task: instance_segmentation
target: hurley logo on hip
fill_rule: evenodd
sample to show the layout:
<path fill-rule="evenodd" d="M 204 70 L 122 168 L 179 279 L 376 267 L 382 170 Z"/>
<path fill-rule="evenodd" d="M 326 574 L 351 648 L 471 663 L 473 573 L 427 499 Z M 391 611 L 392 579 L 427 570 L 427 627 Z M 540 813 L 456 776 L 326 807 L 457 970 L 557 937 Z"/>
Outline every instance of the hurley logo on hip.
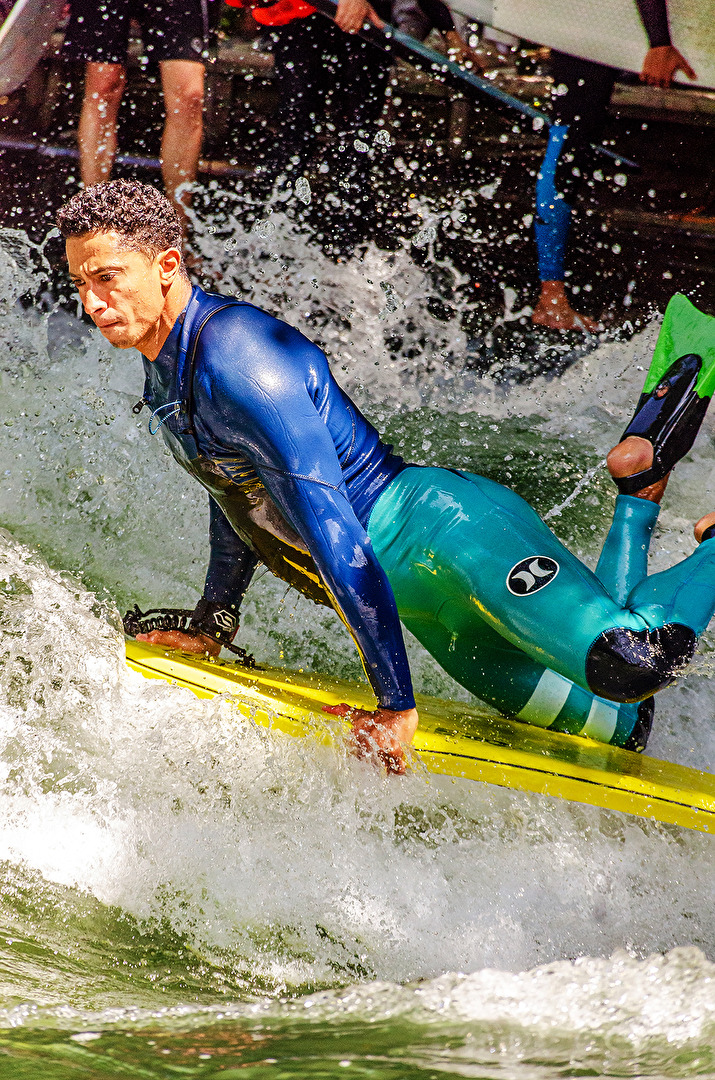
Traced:
<path fill-rule="evenodd" d="M 517 563 L 510 571 L 506 580 L 508 590 L 515 596 L 525 596 L 530 595 L 544 588 L 554 580 L 559 571 L 559 563 L 547 556 L 532 556 Z"/>

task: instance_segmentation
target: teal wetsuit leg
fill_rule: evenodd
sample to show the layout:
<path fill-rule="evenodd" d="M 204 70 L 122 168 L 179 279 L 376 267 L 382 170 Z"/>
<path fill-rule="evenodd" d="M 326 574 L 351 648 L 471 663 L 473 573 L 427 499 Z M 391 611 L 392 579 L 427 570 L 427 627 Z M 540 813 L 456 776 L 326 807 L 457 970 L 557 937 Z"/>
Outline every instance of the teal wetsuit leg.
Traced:
<path fill-rule="evenodd" d="M 539 726 L 589 737 L 625 746 L 638 719 L 638 706 L 605 701 L 534 659 L 481 618 L 479 600 L 460 570 L 445 572 L 444 533 L 456 538 L 457 555 L 493 542 L 494 535 L 483 521 L 472 528 L 482 489 L 473 482 L 483 479 L 436 469 L 413 469 L 401 474 L 379 498 L 367 528 L 379 559 L 388 574 L 403 622 L 454 679 L 480 698 L 505 713 Z M 556 546 L 549 551 L 561 555 L 564 549 L 523 500 L 515 495 L 511 510 L 533 523 L 533 518 Z M 566 612 L 559 625 L 563 632 L 568 617 Z M 486 501 L 487 512 L 494 512 L 494 504 Z M 500 486 L 485 480 L 486 489 Z M 622 529 L 623 516 L 619 517 L 616 528 Z M 459 488 L 457 503 L 454 488 Z"/>
<path fill-rule="evenodd" d="M 633 496 L 619 495 L 616 500 L 612 524 L 603 546 L 595 573 L 613 599 L 620 605 L 625 606 L 630 593 L 637 584 L 647 576 L 648 569 L 647 565 L 651 536 L 661 508 L 656 503 Z"/>
<path fill-rule="evenodd" d="M 423 613 L 418 617 L 406 615 L 403 619 L 406 626 L 454 679 L 478 697 L 503 713 L 542 728 L 589 737 L 618 746 L 626 746 L 639 718 L 638 705 L 616 703 L 597 697 L 555 672 L 539 664 L 488 627 L 486 623 L 459 605 L 446 604 L 439 609 L 439 618 Z M 400 609 L 402 600 L 413 593 L 409 575 L 388 573 Z"/>
<path fill-rule="evenodd" d="M 690 627 L 697 637 L 703 633 L 715 612 L 715 537 L 701 543 L 691 555 L 671 568 L 643 579 L 631 591 L 627 600 L 628 607 L 639 612 L 654 625 L 661 623 L 677 623 Z"/>
<path fill-rule="evenodd" d="M 449 601 L 482 618 L 491 629 L 545 667 L 550 668 L 589 691 L 585 670 L 586 655 L 596 638 L 611 627 L 625 627 L 638 631 L 647 626 L 645 620 L 616 602 L 595 575 L 563 546 L 528 504 L 516 493 L 483 477 L 441 469 L 413 468 L 400 473 L 381 495 L 372 511 L 368 530 L 382 564 L 390 576 L 390 567 L 411 566 L 415 580 L 436 582 L 438 608 Z M 519 596 L 506 583 L 521 561 L 528 581 L 530 568 L 539 575 L 538 557 L 548 560 L 557 570 L 546 585 Z"/>
<path fill-rule="evenodd" d="M 482 699 L 526 721 L 623 745 L 636 721 L 637 706 L 612 703 L 590 692 L 583 673 L 589 647 L 606 630 L 614 627 L 641 630 L 676 621 L 701 633 L 715 609 L 715 541 L 706 541 L 691 557 L 665 573 L 645 578 L 648 544 L 658 510 L 652 503 L 620 495 L 599 568 L 602 581 L 569 553 L 520 496 L 485 478 L 446 470 L 413 468 L 402 472 L 378 498 L 367 527 L 378 557 L 389 577 L 403 622 L 458 681 Z M 544 587 L 524 596 L 510 592 L 506 581 L 516 564 L 527 559 L 527 568 L 540 556 L 553 560 L 559 568 Z M 609 570 L 608 562 L 619 558 L 624 564 L 617 572 Z"/>

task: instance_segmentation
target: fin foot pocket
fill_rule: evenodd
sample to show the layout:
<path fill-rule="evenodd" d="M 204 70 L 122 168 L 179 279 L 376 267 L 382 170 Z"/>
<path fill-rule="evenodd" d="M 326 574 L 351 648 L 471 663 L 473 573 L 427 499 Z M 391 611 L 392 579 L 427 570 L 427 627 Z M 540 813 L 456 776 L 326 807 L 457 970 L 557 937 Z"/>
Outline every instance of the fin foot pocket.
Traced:
<path fill-rule="evenodd" d="M 654 716 L 654 697 L 648 697 L 639 703 L 637 711 L 637 719 L 632 731 L 624 745 L 624 749 L 639 753 L 645 750 L 652 727 Z"/>
<path fill-rule="evenodd" d="M 696 390 L 703 362 L 699 355 L 692 353 L 680 357 L 668 369 L 653 389 L 641 395 L 633 417 L 623 433 L 621 440 L 634 436 L 648 440 L 653 446 L 653 462 L 650 468 L 629 476 L 614 479 L 621 494 L 632 495 L 661 480 L 692 447 L 710 402 L 710 396 L 701 396 Z"/>
<path fill-rule="evenodd" d="M 621 702 L 637 702 L 649 697 L 674 681 L 692 659 L 697 643 L 696 635 L 690 627 L 677 623 L 669 623 L 655 629 L 636 631 L 621 627 L 616 627 L 602 633 L 591 646 L 586 661 L 586 677 L 589 688 L 595 695 Z"/>

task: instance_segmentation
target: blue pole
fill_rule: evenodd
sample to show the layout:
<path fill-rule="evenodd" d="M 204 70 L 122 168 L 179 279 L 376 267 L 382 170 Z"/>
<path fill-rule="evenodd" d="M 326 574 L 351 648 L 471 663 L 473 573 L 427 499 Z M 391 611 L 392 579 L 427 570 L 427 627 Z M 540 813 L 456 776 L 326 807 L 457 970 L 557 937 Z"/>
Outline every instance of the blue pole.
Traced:
<path fill-rule="evenodd" d="M 0 137 L 0 150 L 5 149 L 32 153 L 52 159 L 61 158 L 78 160 L 79 156 L 78 148 L 56 146 L 36 140 L 25 140 Z M 199 162 L 198 169 L 200 173 L 218 176 L 250 176 L 253 170 L 244 167 L 232 166 L 220 161 L 203 160 Z M 159 158 L 122 154 L 118 154 L 116 158 L 117 164 L 132 167 L 158 170 L 162 166 Z"/>

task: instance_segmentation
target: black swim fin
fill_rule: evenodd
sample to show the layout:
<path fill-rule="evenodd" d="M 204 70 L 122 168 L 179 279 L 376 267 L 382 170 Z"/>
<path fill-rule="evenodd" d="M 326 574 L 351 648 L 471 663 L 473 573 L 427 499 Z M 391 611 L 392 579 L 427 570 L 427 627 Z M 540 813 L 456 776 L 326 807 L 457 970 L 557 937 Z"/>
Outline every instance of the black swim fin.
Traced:
<path fill-rule="evenodd" d="M 661 480 L 691 448 L 703 420 L 715 388 L 715 318 L 698 311 L 684 295 L 676 294 L 668 305 L 644 388 L 633 417 L 623 433 L 621 441 L 630 436 L 645 438 L 654 446 L 654 459 L 650 468 L 634 475 L 614 479 L 621 493 L 631 495 Z"/>
<path fill-rule="evenodd" d="M 640 753 L 645 749 L 652 727 L 654 716 L 654 697 L 649 697 L 639 703 L 637 709 L 637 720 L 624 746 L 625 749 Z"/>
<path fill-rule="evenodd" d="M 661 480 L 691 448 L 709 405 L 710 397 L 698 397 L 695 387 L 702 365 L 702 358 L 694 353 L 677 359 L 651 393 L 641 395 L 635 414 L 622 435 L 621 441 L 631 436 L 638 436 L 651 442 L 654 449 L 653 463 L 649 469 L 632 475 L 614 479 L 621 493 L 631 495 Z"/>

